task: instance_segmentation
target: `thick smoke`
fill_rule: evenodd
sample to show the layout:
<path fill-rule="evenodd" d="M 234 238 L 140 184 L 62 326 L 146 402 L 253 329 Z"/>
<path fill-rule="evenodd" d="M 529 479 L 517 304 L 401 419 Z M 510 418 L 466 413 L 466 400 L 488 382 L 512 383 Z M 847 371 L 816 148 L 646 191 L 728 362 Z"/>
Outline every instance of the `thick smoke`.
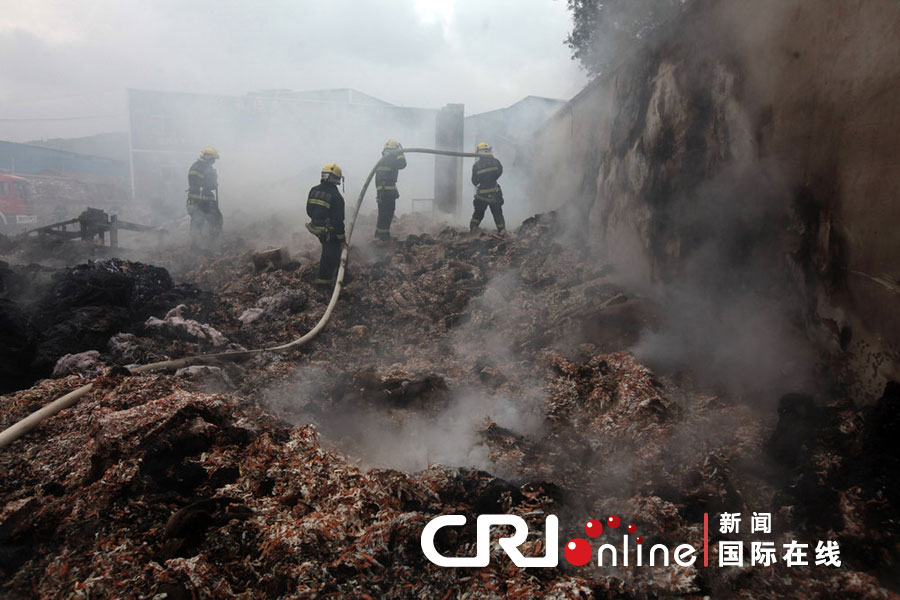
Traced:
<path fill-rule="evenodd" d="M 335 374 L 319 366 L 299 368 L 290 384 L 265 392 L 266 402 L 295 423 L 314 423 L 322 432 L 326 443 L 334 446 L 356 458 L 367 467 L 393 468 L 410 471 L 423 469 L 432 464 L 472 467 L 498 472 L 480 433 L 490 422 L 523 435 L 537 434 L 541 425 L 536 396 L 529 402 L 491 393 L 477 386 L 461 387 L 429 406 L 394 406 L 381 402 L 354 401 L 350 404 L 336 404 L 329 396 Z"/>
<path fill-rule="evenodd" d="M 796 178 L 790 167 L 761 157 L 759 123 L 766 114 L 756 85 L 749 85 L 745 75 L 757 72 L 755 52 L 770 39 L 779 19 L 768 13 L 765 19 L 739 19 L 726 7 L 699 12 L 700 3 L 687 3 L 679 18 L 658 28 L 637 49 L 630 43 L 615 71 L 604 74 L 538 135 L 543 154 L 535 177 L 535 205 L 541 209 L 563 206 L 570 224 L 571 239 L 593 246 L 599 259 L 614 263 L 621 283 L 655 300 L 660 316 L 633 349 L 640 360 L 669 372 L 677 371 L 739 397 L 776 399 L 784 390 L 812 388 L 814 356 L 804 332 L 809 306 L 798 280 L 796 253 L 802 234 L 793 215 Z M 743 28 L 736 38 L 726 35 L 731 27 Z"/>
<path fill-rule="evenodd" d="M 348 90 L 327 92 L 327 102 L 310 99 L 308 94 L 275 91 L 238 97 L 132 91 L 130 97 L 136 200 L 133 208 L 140 207 L 141 217 L 178 232 L 177 241 L 185 239 L 187 223 L 184 206 L 187 171 L 202 146 L 213 145 L 222 156 L 218 162 L 220 208 L 224 214 L 226 231 L 273 218 L 292 223 L 302 234 L 307 190 L 318 182 L 322 166 L 333 161 L 340 165 L 345 177 L 344 191 L 348 220 L 367 176 L 379 157 L 385 140 L 397 139 L 406 147 L 435 148 L 438 110 L 381 105 L 378 101 Z M 396 215 L 417 211 L 433 217 L 436 221 L 466 225 L 472 212 L 471 158 L 461 159 L 459 206 L 449 215 L 431 204 L 435 194 L 435 156 L 410 152 L 406 157 L 408 165 L 399 175 Z M 503 177 L 508 225 L 514 227 L 528 215 L 528 164 L 531 141 L 508 140 L 497 134 L 496 149 L 506 168 Z M 503 125 L 511 130 L 531 131 L 556 108 L 550 101 L 530 111 L 519 110 L 504 117 Z M 369 215 L 377 212 L 374 184 L 369 184 L 360 214 Z M 473 151 L 475 138 L 484 127 L 466 122 L 464 151 Z M 167 130 L 161 131 L 156 127 L 160 111 L 166 115 Z M 167 137 L 167 131 L 177 132 L 177 137 Z M 371 237 L 370 230 L 360 234 Z"/>
<path fill-rule="evenodd" d="M 414 349 L 417 357 L 436 357 L 444 355 L 454 364 L 464 366 L 465 374 L 447 380 L 448 389 L 442 393 L 429 395 L 409 406 L 359 399 L 349 405 L 338 403 L 327 396 L 334 374 L 329 375 L 321 368 L 312 367 L 299 370 L 296 376 L 301 385 L 280 396 L 282 410 L 296 416 L 299 406 L 306 406 L 298 421 L 308 418 L 321 427 L 326 438 L 352 456 L 357 456 L 369 466 L 416 470 L 435 463 L 483 469 L 502 476 L 509 475 L 503 466 L 492 462 L 483 435 L 485 428 L 492 423 L 523 437 L 538 438 L 544 426 L 543 393 L 533 381 L 519 382 L 524 388 L 514 396 L 505 395 L 480 382 L 476 373 L 485 365 L 501 372 L 521 359 L 514 350 L 518 331 L 516 324 L 529 317 L 523 304 L 541 301 L 524 292 L 517 274 L 510 271 L 491 278 L 480 295 L 470 300 L 466 308 L 467 319 L 444 336 L 422 343 Z M 410 357 L 398 348 L 386 350 L 374 367 L 384 372 L 409 363 Z"/>
<path fill-rule="evenodd" d="M 154 207 L 163 220 L 183 215 L 187 171 L 202 146 L 213 145 L 222 157 L 215 165 L 219 174 L 220 206 L 227 224 L 266 219 L 273 215 L 302 221 L 305 217 L 305 199 L 309 188 L 318 183 L 322 166 L 334 162 L 340 165 L 345 177 L 344 195 L 352 206 L 372 166 L 380 158 L 382 146 L 388 138 L 398 139 L 406 146 L 433 146 L 435 135 L 434 111 L 381 106 L 341 102 L 302 101 L 279 93 L 231 97 L 133 92 L 133 142 L 135 159 L 137 204 Z M 431 198 L 434 167 L 431 155 L 411 155 L 400 179 L 401 199 L 397 207 L 402 213 L 410 210 L 412 198 Z M 170 142 L 152 127 L 154 110 L 165 110 L 178 137 Z M 165 152 L 143 157 L 140 149 L 162 143 L 186 149 L 196 147 L 194 151 Z M 368 197 L 374 198 L 374 187 L 370 187 Z M 151 177 L 149 181 L 140 179 L 144 173 Z M 370 199 L 369 211 L 375 206 Z"/>
<path fill-rule="evenodd" d="M 727 168 L 719 177 L 698 187 L 693 198 L 666 211 L 658 235 L 664 238 L 675 231 L 683 248 L 671 265 L 656 265 L 669 273 L 665 281 L 645 287 L 646 293 L 655 299 L 662 318 L 659 329 L 646 331 L 633 350 L 638 358 L 650 365 L 688 371 L 699 383 L 723 387 L 734 396 L 772 401 L 787 391 L 799 389 L 814 391 L 814 355 L 802 329 L 804 299 L 791 291 L 791 261 L 778 253 L 794 245 L 790 224 L 784 208 L 790 202 L 790 192 L 781 177 L 772 175 L 773 166 Z"/>

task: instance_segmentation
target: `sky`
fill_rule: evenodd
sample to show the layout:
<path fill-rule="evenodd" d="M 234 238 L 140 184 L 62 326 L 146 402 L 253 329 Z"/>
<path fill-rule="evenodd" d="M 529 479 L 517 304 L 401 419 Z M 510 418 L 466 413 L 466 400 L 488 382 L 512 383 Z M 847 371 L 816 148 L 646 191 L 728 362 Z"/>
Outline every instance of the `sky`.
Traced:
<path fill-rule="evenodd" d="M 564 0 L 415 0 L 372 1 L 242 0 L 93 0 L 87 4 L 60 0 L 32 0 L 6 3 L 0 27 L 0 140 L 23 141 L 127 130 L 125 95 L 126 88 L 237 95 L 268 89 L 303 90 L 353 88 L 397 105 L 437 108 L 449 103 L 464 103 L 467 115 L 505 107 L 528 95 L 570 99 L 588 82 L 585 74 L 572 59 L 564 41 L 572 25 Z"/>

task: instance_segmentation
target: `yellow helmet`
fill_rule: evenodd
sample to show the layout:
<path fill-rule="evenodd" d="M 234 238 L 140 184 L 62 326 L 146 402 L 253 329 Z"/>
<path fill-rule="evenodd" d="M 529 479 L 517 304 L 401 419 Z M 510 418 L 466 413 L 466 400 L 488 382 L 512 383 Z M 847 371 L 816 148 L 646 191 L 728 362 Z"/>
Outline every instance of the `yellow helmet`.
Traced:
<path fill-rule="evenodd" d="M 400 143 L 397 141 L 393 139 L 389 139 L 385 142 L 384 147 L 384 149 L 389 150 L 395 150 L 400 148 Z"/>
<path fill-rule="evenodd" d="M 476 147 L 476 153 L 485 153 L 490 154 L 492 151 L 492 147 L 488 143 L 484 142 L 479 142 Z"/>
<path fill-rule="evenodd" d="M 321 181 L 331 181 L 336 183 L 341 181 L 343 177 L 341 168 L 335 163 L 330 163 L 323 167 L 321 174 Z"/>
<path fill-rule="evenodd" d="M 210 146 L 202 148 L 200 158 L 205 160 L 218 159 L 219 155 L 215 148 Z"/>

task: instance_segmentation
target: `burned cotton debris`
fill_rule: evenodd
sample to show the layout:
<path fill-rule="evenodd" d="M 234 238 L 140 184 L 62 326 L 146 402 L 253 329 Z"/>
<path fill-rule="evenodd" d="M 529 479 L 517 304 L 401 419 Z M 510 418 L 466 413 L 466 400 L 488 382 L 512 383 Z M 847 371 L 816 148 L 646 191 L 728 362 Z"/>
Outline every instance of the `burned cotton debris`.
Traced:
<path fill-rule="evenodd" d="M 653 307 L 614 284 L 613 273 L 586 253 L 560 243 L 553 214 L 528 220 L 514 235 L 473 237 L 452 229 L 414 236 L 374 254 L 350 256 L 353 278 L 325 334 L 299 352 L 171 373 L 132 375 L 116 366 L 215 348 L 212 339 L 177 331 L 215 331 L 231 344 L 257 348 L 306 333 L 324 309 L 326 299 L 312 288 L 316 249 L 300 248 L 297 262 L 255 272 L 244 248 L 192 265 L 184 277 L 206 290 L 140 317 L 169 324 L 111 332 L 92 368 L 101 371 L 90 394 L 0 454 L 0 590 L 11 597 L 231 597 L 625 598 L 720 595 L 739 587 L 755 598 L 845 596 L 889 597 L 890 574 L 872 572 L 866 554 L 890 552 L 890 535 L 862 543 L 860 534 L 889 520 L 897 492 L 875 461 L 843 461 L 851 436 L 869 452 L 881 452 L 890 443 L 882 425 L 897 419 L 896 390 L 864 412 L 845 401 L 827 407 L 798 444 L 780 438 L 804 403 L 788 399 L 780 417 L 722 397 L 697 392 L 654 374 L 625 350 L 654 319 Z M 585 519 L 623 514 L 654 542 L 702 544 L 702 513 L 772 511 L 780 537 L 841 539 L 843 568 L 691 569 L 567 567 L 521 570 L 499 554 L 484 569 L 445 569 L 427 563 L 418 541 L 426 522 L 440 514 L 514 513 L 528 521 L 531 534 L 520 549 L 525 555 L 543 554 L 545 515 L 559 515 L 562 541 L 581 535 Z M 71 374 L 0 398 L 0 428 L 85 382 Z M 445 555 L 473 556 L 476 544 L 474 526 L 449 531 L 436 542 Z M 814 492 L 830 512 L 803 511 Z M 253 307 L 263 311 L 253 319 L 241 318 Z"/>
<path fill-rule="evenodd" d="M 0 321 L 9 324 L 0 343 L 1 372 L 12 371 L 0 382 L 0 392 L 25 387 L 38 378 L 51 376 L 58 360 L 68 354 L 77 354 L 89 351 L 105 352 L 110 338 L 117 333 L 139 329 L 145 320 L 155 315 L 164 316 L 168 310 L 184 301 L 197 301 L 201 296 L 199 290 L 188 285 L 175 285 L 166 269 L 141 263 L 112 258 L 96 260 L 70 268 L 60 269 L 44 268 L 34 264 L 24 267 L 12 267 L 0 263 L 0 292 L 4 297 L 0 306 Z"/>

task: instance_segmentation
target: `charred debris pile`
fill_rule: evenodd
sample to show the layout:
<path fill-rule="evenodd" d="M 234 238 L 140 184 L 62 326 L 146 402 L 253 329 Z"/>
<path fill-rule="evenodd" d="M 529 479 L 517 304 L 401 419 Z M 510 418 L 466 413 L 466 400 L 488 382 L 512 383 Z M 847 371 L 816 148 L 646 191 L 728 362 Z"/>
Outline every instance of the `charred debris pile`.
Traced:
<path fill-rule="evenodd" d="M 37 379 L 51 376 L 59 359 L 65 355 L 105 349 L 113 335 L 135 329 L 152 315 L 169 310 L 183 301 L 200 299 L 205 295 L 190 285 L 175 285 L 165 268 L 112 258 L 94 260 L 68 269 L 44 267 L 36 262 L 22 267 L 0 261 L 0 327 L 5 331 L 0 343 L 0 391 L 6 392 L 28 386 Z"/>
<path fill-rule="evenodd" d="M 9 291 L 25 277 L 43 281 L 28 303 L 20 297 L 15 318 L 31 335 L 57 376 L 0 398 L 0 428 L 96 376 L 93 391 L 0 454 L 0 590 L 11 597 L 240 597 L 627 598 L 720 595 L 740 587 L 753 597 L 890 597 L 897 584 L 896 513 L 900 495 L 895 481 L 900 392 L 891 384 L 879 401 L 863 409 L 846 398 L 820 399 L 793 393 L 766 407 L 691 388 L 690 381 L 657 375 L 625 351 L 655 319 L 654 306 L 617 285 L 610 267 L 566 243 L 554 214 L 529 219 L 513 234 L 472 236 L 451 228 L 351 254 L 350 279 L 330 325 L 315 342 L 289 355 L 263 354 L 247 362 L 184 369 L 176 373 L 130 374 L 127 365 L 213 350 L 263 347 L 300 336 L 318 320 L 328 299 L 311 287 L 316 265 L 309 248 L 292 251 L 295 261 L 257 271 L 240 245 L 188 265 L 162 253 L 156 263 L 171 265 L 188 284 L 174 285 L 165 269 L 123 261 L 100 261 L 50 274 L 37 267 L 5 267 Z M 483 569 L 442 569 L 427 562 L 418 543 L 424 524 L 439 514 L 513 513 L 531 525 L 524 554 L 543 554 L 543 522 L 548 513 L 560 516 L 560 542 L 582 535 L 585 520 L 620 514 L 656 543 L 702 545 L 702 513 L 771 511 L 775 541 L 833 539 L 841 541 L 843 567 L 696 568 L 572 567 L 521 570 L 499 554 Z M 436 540 L 446 555 L 475 555 L 475 527 L 464 527 Z M 82 345 L 45 345 L 58 329 L 70 333 Z M 711 549 L 724 536 L 711 532 Z"/>

